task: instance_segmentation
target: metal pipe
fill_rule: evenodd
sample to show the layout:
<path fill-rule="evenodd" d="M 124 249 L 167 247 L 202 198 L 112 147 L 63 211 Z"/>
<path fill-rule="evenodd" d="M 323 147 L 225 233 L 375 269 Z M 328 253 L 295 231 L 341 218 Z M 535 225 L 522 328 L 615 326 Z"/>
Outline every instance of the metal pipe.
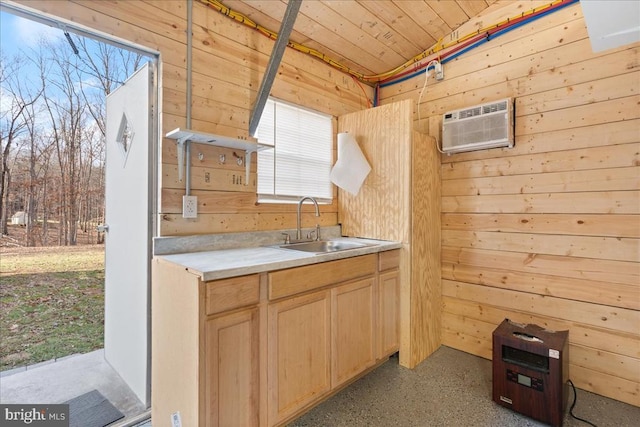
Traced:
<path fill-rule="evenodd" d="M 186 80 L 186 128 L 191 130 L 192 100 L 192 43 L 193 33 L 192 29 L 193 21 L 193 0 L 187 0 L 187 41 L 186 64 L 187 71 Z M 189 196 L 191 191 L 191 143 L 187 140 L 185 143 L 185 195 Z"/>
<path fill-rule="evenodd" d="M 302 2 L 302 0 L 289 0 L 281 25 L 277 38 L 258 92 L 256 102 L 252 111 L 249 124 L 249 132 L 251 136 L 255 136 L 259 122 L 280 64 L 285 49 L 288 43 L 290 34 Z"/>
<path fill-rule="evenodd" d="M 186 66 L 187 70 L 186 81 L 186 128 L 191 130 L 192 90 L 192 34 L 193 36 L 192 27 L 193 23 L 192 19 L 193 11 L 193 0 L 187 0 L 187 39 Z"/>
<path fill-rule="evenodd" d="M 184 174 L 185 172 L 185 195 L 190 197 L 191 187 L 191 142 L 187 140 L 184 144 L 185 152 L 185 156 L 184 154 L 186 164 Z"/>

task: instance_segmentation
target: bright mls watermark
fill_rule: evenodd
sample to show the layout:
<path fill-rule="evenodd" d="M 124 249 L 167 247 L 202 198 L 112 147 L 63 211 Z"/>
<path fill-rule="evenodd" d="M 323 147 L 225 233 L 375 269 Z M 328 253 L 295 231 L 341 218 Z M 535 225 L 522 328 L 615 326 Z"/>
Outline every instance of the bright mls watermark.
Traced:
<path fill-rule="evenodd" d="M 69 427 L 69 404 L 53 404 L 49 405 L 43 404 L 0 404 L 0 425 L 8 427 L 24 426 L 43 427 Z"/>

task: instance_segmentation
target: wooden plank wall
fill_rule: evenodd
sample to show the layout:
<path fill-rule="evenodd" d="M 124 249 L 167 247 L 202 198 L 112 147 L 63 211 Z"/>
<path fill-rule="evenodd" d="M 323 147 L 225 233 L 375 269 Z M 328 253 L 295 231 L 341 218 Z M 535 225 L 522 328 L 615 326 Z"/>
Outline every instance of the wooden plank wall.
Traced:
<path fill-rule="evenodd" d="M 412 135 L 411 120 L 413 113 L 413 106 L 408 100 L 338 117 L 339 131 L 350 133 L 355 139 L 370 165 L 371 169 L 358 193 L 354 195 L 339 189 L 339 215 L 345 235 L 399 241 L 407 245 L 411 243 L 411 171 Z"/>
<path fill-rule="evenodd" d="M 577 387 L 638 406 L 640 402 L 640 126 L 640 44 L 593 54 L 579 3 L 575 4 L 491 41 L 445 65 L 445 81 L 429 83 L 420 103 L 420 123 L 416 115 L 416 125 L 439 137 L 442 112 L 508 97 L 515 97 L 516 145 L 514 149 L 494 149 L 441 157 L 442 195 L 442 260 L 443 306 L 442 332 L 443 344 L 491 359 L 491 333 L 504 318 L 570 331 L 570 375 Z M 417 78 L 381 90 L 382 103 L 408 98 L 417 100 L 425 80 Z M 527 8 L 526 2 L 517 2 L 496 12 L 508 17 Z M 482 16 L 476 21 L 489 25 L 494 20 Z"/>
<path fill-rule="evenodd" d="M 198 219 L 183 219 L 181 215 L 184 184 L 177 179 L 177 155 L 175 141 L 163 139 L 161 145 L 159 236 L 296 228 L 295 206 L 284 204 L 258 204 L 255 192 L 256 155 L 252 156 L 251 175 L 247 186 L 244 167 L 235 162 L 244 156 L 244 152 L 194 144 L 192 152 L 192 194 L 198 196 Z M 250 113 L 267 63 L 273 47 L 273 41 L 194 0 L 193 5 L 193 68 L 192 129 L 234 137 L 247 138 Z M 186 125 L 186 50 L 187 4 L 184 0 L 98 1 L 76 0 L 71 1 L 19 0 L 26 6 L 156 50 L 160 52 L 161 88 L 161 134 Z M 306 55 L 287 49 L 271 92 L 274 97 L 335 116 L 367 108 L 365 94 L 372 99 L 373 92 L 370 86 L 360 87 L 353 79 Z M 337 225 L 337 202 L 321 206 L 321 218 L 303 215 L 303 227 L 312 227 L 319 220 L 321 226 Z M 220 154 L 225 154 L 226 162 L 221 165 Z"/>

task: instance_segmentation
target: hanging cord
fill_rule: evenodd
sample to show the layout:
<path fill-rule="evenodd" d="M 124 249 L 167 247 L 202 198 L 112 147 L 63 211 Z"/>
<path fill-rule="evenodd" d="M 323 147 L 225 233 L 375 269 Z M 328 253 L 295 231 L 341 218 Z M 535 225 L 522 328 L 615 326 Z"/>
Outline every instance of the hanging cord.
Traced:
<path fill-rule="evenodd" d="M 427 86 L 429 77 L 429 67 L 433 67 L 431 68 L 434 69 L 436 63 L 438 63 L 438 60 L 433 60 L 427 64 L 424 74 L 425 74 L 425 78 L 424 83 L 417 102 L 418 118 L 418 125 L 419 127 L 421 123 L 420 106 L 421 100 L 425 91 L 426 91 Z"/>
<path fill-rule="evenodd" d="M 575 406 L 577 401 L 577 397 L 576 388 L 571 380 L 569 379 L 568 381 L 570 384 L 572 388 L 574 396 L 573 402 L 570 408 L 569 412 L 572 417 L 577 420 L 585 423 L 590 425 L 594 427 L 598 427 L 595 424 L 587 420 L 578 417 L 573 414 L 573 410 Z"/>
<path fill-rule="evenodd" d="M 431 60 L 427 65 L 424 72 L 425 76 L 425 80 L 416 105 L 418 118 L 418 127 L 420 126 L 421 122 L 420 104 L 424 93 L 427 87 L 429 75 L 429 67 L 435 68 L 435 64 L 440 62 L 437 60 Z M 433 137 L 435 140 L 435 144 L 437 149 L 440 153 L 445 154 L 441 148 L 437 136 L 433 135 Z"/>

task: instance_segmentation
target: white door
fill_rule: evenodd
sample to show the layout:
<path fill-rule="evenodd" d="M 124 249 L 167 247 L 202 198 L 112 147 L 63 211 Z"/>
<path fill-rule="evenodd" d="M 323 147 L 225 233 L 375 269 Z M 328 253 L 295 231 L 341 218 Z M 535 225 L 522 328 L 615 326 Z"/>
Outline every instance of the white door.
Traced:
<path fill-rule="evenodd" d="M 105 196 L 106 200 L 105 281 L 105 358 L 143 403 L 149 406 L 150 396 L 149 336 L 150 338 L 149 306 L 151 241 L 153 232 L 152 162 L 153 148 L 153 136 L 150 104 L 153 100 L 153 64 L 146 64 L 117 89 L 108 95 L 106 103 L 107 120 L 106 129 L 106 173 Z"/>

